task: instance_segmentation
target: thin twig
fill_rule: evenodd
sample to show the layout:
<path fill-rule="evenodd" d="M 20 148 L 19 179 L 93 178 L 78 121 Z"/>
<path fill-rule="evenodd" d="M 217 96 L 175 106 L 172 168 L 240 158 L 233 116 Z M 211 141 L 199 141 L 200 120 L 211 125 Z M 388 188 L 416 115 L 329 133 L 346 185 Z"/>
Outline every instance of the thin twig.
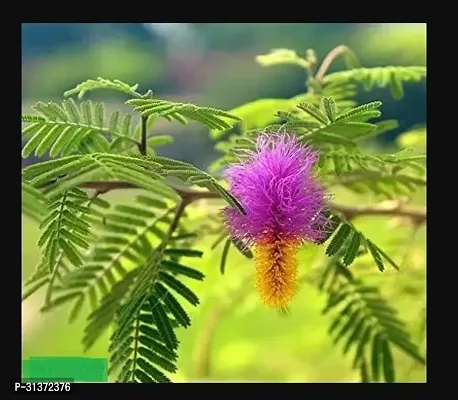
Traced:
<path fill-rule="evenodd" d="M 345 53 L 349 50 L 347 46 L 343 45 L 339 45 L 329 52 L 325 58 L 324 59 L 317 72 L 315 76 L 315 80 L 319 82 L 321 82 L 324 76 L 332 63 L 336 58 Z"/>
<path fill-rule="evenodd" d="M 168 229 L 165 240 L 162 242 L 167 244 L 167 243 L 177 228 L 180 220 L 184 213 L 186 206 L 191 202 L 187 199 L 183 198 L 179 205 L 176 208 L 174 217 Z"/>
<path fill-rule="evenodd" d="M 423 209 L 406 208 L 395 205 L 386 206 L 382 205 L 364 206 L 346 206 L 333 204 L 332 208 L 345 216 L 346 219 L 353 219 L 359 216 L 368 216 L 370 215 L 375 216 L 379 215 L 392 216 L 400 216 L 410 218 L 416 225 L 420 225 L 426 222 L 427 216 L 426 211 Z"/>
<path fill-rule="evenodd" d="M 363 206 L 348 206 L 336 204 L 332 204 L 332 209 L 340 213 L 348 220 L 361 216 L 375 216 L 379 215 L 392 216 L 400 216 L 410 218 L 416 224 L 420 225 L 425 223 L 427 217 L 426 210 L 421 208 L 406 208 L 397 204 L 391 204 L 387 205 L 383 204 Z M 101 193 L 106 193 L 113 190 L 122 189 L 139 189 L 139 187 L 128 182 L 118 181 L 104 182 L 90 181 L 81 184 L 80 187 L 89 189 L 93 189 Z M 181 198 L 185 199 L 190 203 L 204 199 L 221 199 L 220 194 L 207 191 L 201 191 L 185 188 L 172 187 L 178 194 Z"/>
<path fill-rule="evenodd" d="M 92 189 L 104 194 L 111 191 L 121 189 L 140 189 L 142 188 L 129 182 L 119 181 L 89 181 L 83 183 L 78 186 L 81 188 Z M 193 189 L 184 188 L 172 187 L 180 196 L 180 197 L 189 199 L 189 202 L 193 202 L 198 200 L 207 199 L 217 199 L 221 198 L 219 194 L 213 192 L 192 190 Z"/>
<path fill-rule="evenodd" d="M 141 119 L 141 142 L 139 146 L 139 151 L 141 155 L 146 156 L 147 154 L 147 127 L 148 117 L 146 116 L 142 116 Z"/>

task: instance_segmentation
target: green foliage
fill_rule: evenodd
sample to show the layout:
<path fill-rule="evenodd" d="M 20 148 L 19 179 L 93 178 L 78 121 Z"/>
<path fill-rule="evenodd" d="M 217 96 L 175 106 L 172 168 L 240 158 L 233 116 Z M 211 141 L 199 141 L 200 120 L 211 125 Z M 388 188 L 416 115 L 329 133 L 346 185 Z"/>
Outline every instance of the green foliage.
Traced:
<path fill-rule="evenodd" d="M 402 99 L 404 94 L 403 89 L 403 83 L 408 82 L 418 82 L 426 77 L 426 66 L 409 66 L 405 67 L 399 66 L 386 66 L 388 67 L 362 68 L 355 69 L 348 71 L 342 71 L 327 75 L 324 79 L 324 83 L 333 84 L 355 81 L 363 84 L 365 90 L 368 91 L 375 87 L 383 88 L 389 86 L 391 91 L 392 96 L 396 99 Z"/>
<path fill-rule="evenodd" d="M 350 266 L 355 260 L 357 255 L 362 247 L 370 253 L 376 265 L 380 271 L 384 271 L 385 267 L 384 268 L 383 258 L 393 267 L 399 271 L 399 268 L 394 261 L 375 244 L 369 239 L 364 236 L 362 232 L 358 230 L 350 223 L 345 223 L 336 215 L 330 215 L 329 219 L 332 225 L 332 230 L 336 232 L 326 249 L 326 254 L 330 257 L 334 256 L 337 254 L 342 253 L 342 264 L 346 267 Z M 324 242 L 329 238 L 330 234 L 327 239 Z"/>
<path fill-rule="evenodd" d="M 199 107 L 193 104 L 174 103 L 167 101 L 155 99 L 130 99 L 127 103 L 134 107 L 134 111 L 141 113 L 142 116 L 147 117 L 154 115 L 160 116 L 170 121 L 175 120 L 183 124 L 187 124 L 187 119 L 193 120 L 207 126 L 212 129 L 226 129 L 232 126 L 219 117 L 223 117 L 235 120 L 240 120 L 239 118 L 221 110 L 207 107 Z"/>
<path fill-rule="evenodd" d="M 176 330 L 191 326 L 190 307 L 199 306 L 199 298 L 188 282 L 204 280 L 204 273 L 187 265 L 187 259 L 204 255 L 195 248 L 195 238 L 216 234 L 215 249 L 222 243 L 220 272 L 227 275 L 228 252 L 237 250 L 248 259 L 254 258 L 248 245 L 230 238 L 212 208 L 205 211 L 204 223 L 189 229 L 187 209 L 197 200 L 206 198 L 219 199 L 246 214 L 244 208 L 219 179 L 218 171 L 228 163 L 236 161 L 239 150 L 252 150 L 259 131 L 295 133 L 298 140 L 319 150 L 318 178 L 332 192 L 337 185 L 362 196 L 363 192 L 397 199 L 400 195 L 409 197 L 418 188 L 426 185 L 425 154 L 406 148 L 396 153 L 374 154 L 363 144 L 397 126 L 396 121 L 381 121 L 380 100 L 358 105 L 355 100 L 357 82 L 383 87 L 390 84 L 398 98 L 403 82 L 419 80 L 426 75 L 426 69 L 411 67 L 361 68 L 351 49 L 341 46 L 335 54 L 343 56 L 348 70 L 328 75 L 317 64 L 315 53 L 309 49 L 303 58 L 292 50 L 280 49 L 256 59 L 263 66 L 294 64 L 304 69 L 307 75 L 305 92 L 291 99 L 260 99 L 228 111 L 154 98 L 152 91 L 138 92 L 138 85 L 100 78 L 83 82 L 64 94 L 72 97 L 59 104 L 38 102 L 32 107 L 36 114 L 22 116 L 24 145 L 22 157 L 49 155 L 50 159 L 24 168 L 22 172 L 23 212 L 40 222 L 41 235 L 39 241 L 42 257 L 35 271 L 25 284 L 23 299 L 46 286 L 46 297 L 42 311 L 51 311 L 63 305 L 71 305 L 69 320 L 74 321 L 88 305 L 90 310 L 83 336 L 84 349 L 89 350 L 105 331 L 110 330 L 110 373 L 120 382 L 169 382 L 176 371 L 180 346 Z M 387 263 L 397 270 L 399 264 L 350 221 L 355 215 L 333 204 L 330 211 L 325 253 L 331 262 L 321 267 L 323 277 L 317 286 L 330 296 L 325 312 L 337 313 L 330 330 L 336 344 L 344 342 L 344 353 L 355 350 L 353 366 L 361 371 L 362 381 L 395 381 L 395 369 L 391 349 L 394 345 L 422 364 L 424 360 L 392 307 L 381 298 L 378 290 L 363 283 L 349 267 L 359 263 L 366 255 L 381 273 Z M 157 155 L 156 148 L 172 141 L 171 136 L 151 135 L 158 117 L 178 123 L 198 122 L 209 129 L 222 156 L 207 173 L 186 162 Z M 120 115 L 119 110 L 107 115 L 104 104 L 81 99 L 86 94 L 103 88 L 124 93 L 133 114 Z M 133 202 L 112 206 L 103 196 L 111 190 L 143 189 Z M 180 180 L 184 186 L 175 186 L 174 179 Z"/>
<path fill-rule="evenodd" d="M 271 50 L 269 54 L 264 55 L 260 55 L 256 57 L 256 61 L 263 66 L 285 65 L 287 64 L 296 65 L 304 68 L 308 68 L 309 63 L 306 59 L 301 57 L 294 51 L 287 49 L 277 49 Z"/>
<path fill-rule="evenodd" d="M 335 255 L 323 271 L 319 284 L 319 288 L 328 294 L 328 300 L 322 314 L 333 314 L 333 319 L 328 331 L 335 345 L 342 345 L 344 356 L 354 349 L 352 368 L 359 369 L 362 382 L 377 382 L 382 380 L 389 383 L 396 381 L 395 370 L 392 352 L 393 345 L 421 364 L 425 364 L 425 360 L 412 340 L 404 324 L 399 318 L 395 309 L 381 296 L 378 288 L 368 285 L 356 278 L 344 264 L 348 254 L 348 250 Z M 342 264 L 338 259 L 343 256 L 344 261 Z M 352 253 L 354 259 L 356 254 Z"/>
<path fill-rule="evenodd" d="M 398 153 L 374 155 L 364 153 L 358 143 L 385 133 L 386 124 L 368 122 L 381 116 L 379 109 L 382 103 L 377 101 L 350 108 L 341 112 L 332 97 L 322 97 L 320 107 L 308 102 L 299 104 L 293 112 L 278 111 L 277 115 L 284 122 L 267 126 L 265 130 L 273 132 L 280 131 L 294 132 L 299 140 L 321 150 L 319 164 L 320 173 L 324 181 L 330 186 L 336 185 L 345 187 L 357 193 L 369 192 L 390 198 L 400 195 L 410 194 L 426 184 L 424 162 L 426 155 L 409 155 L 409 148 Z M 226 164 L 237 160 L 237 153 L 242 149 L 254 149 L 253 140 L 257 134 L 257 130 L 251 130 L 243 136 L 233 135 L 226 141 L 220 141 L 217 145 L 217 149 L 227 153 L 213 164 L 212 169 L 217 170 Z"/>
<path fill-rule="evenodd" d="M 115 321 L 118 327 L 111 339 L 111 369 L 114 373 L 119 366 L 123 366 L 119 379 L 124 382 L 146 379 L 160 382 L 169 380 L 159 368 L 171 373 L 176 370 L 176 349 L 178 344 L 174 330 L 180 326 L 187 328 L 190 324 L 190 319 L 177 297 L 189 302 L 194 306 L 198 304 L 197 296 L 183 284 L 186 279 L 202 280 L 205 276 L 198 271 L 182 264 L 181 258 L 202 255 L 198 251 L 179 247 L 180 241 L 167 236 L 166 229 L 170 224 L 174 206 L 169 206 L 161 198 L 141 195 L 137 199 L 137 205 L 117 205 L 112 212 L 105 213 L 105 221 L 101 229 L 95 246 L 87 256 L 85 265 L 69 273 L 53 301 L 47 309 L 70 302 L 74 302 L 70 314 L 70 321 L 74 321 L 78 316 L 85 302 L 89 302 L 93 312 L 89 315 L 83 339 L 83 344 L 86 350 L 90 349 L 105 330 Z M 149 283 L 155 288 L 140 305 L 136 305 L 134 310 L 125 313 L 121 312 L 130 306 L 129 295 L 135 286 L 135 280 L 142 272 L 143 267 L 132 269 L 131 264 L 141 266 L 146 263 L 157 268 L 155 277 Z M 167 247 L 161 249 L 159 243 L 167 243 Z M 130 373 L 124 372 L 130 367 Z"/>
<path fill-rule="evenodd" d="M 87 206 L 89 200 L 85 192 L 77 188 L 73 188 L 69 190 L 51 197 L 48 206 L 50 212 L 43 220 L 40 225 L 42 234 L 37 245 L 43 249 L 44 257 L 51 267 L 56 261 L 58 250 L 61 249 L 63 253 L 74 266 L 79 266 L 83 263 L 79 254 L 80 249 L 85 249 L 89 248 L 89 243 L 86 238 L 89 234 L 90 225 L 85 219 L 85 215 L 90 212 Z"/>
<path fill-rule="evenodd" d="M 23 297 L 26 298 L 41 287 L 44 281 L 48 284 L 46 299 L 46 307 L 50 303 L 53 292 L 57 283 L 62 282 L 63 278 L 72 268 L 81 266 L 83 262 L 82 251 L 89 248 L 90 231 L 91 223 L 99 221 L 104 212 L 99 211 L 109 207 L 109 203 L 95 197 L 89 197 L 85 191 L 75 187 L 59 194 L 48 197 L 47 205 L 47 212 L 41 220 L 40 227 L 42 233 L 37 245 L 43 249 L 43 257 L 35 272 L 26 284 L 34 284 Z"/>
<path fill-rule="evenodd" d="M 86 93 L 90 91 L 103 89 L 114 90 L 122 92 L 135 97 L 139 97 L 139 95 L 136 91 L 139 85 L 138 84 L 132 85 L 132 86 L 126 83 L 116 79 L 113 81 L 99 77 L 96 80 L 90 79 L 83 82 L 79 84 L 74 88 L 65 92 L 63 96 L 68 97 L 77 94 L 79 99 L 83 98 Z"/>
<path fill-rule="evenodd" d="M 135 140 L 131 136 L 131 116 L 125 115 L 119 124 L 119 112 L 113 113 L 109 118 L 109 124 L 105 124 L 105 106 L 101 103 L 94 103 L 90 101 L 84 101 L 78 106 L 73 99 L 63 100 L 62 105 L 51 102 L 46 103 L 38 102 L 32 107 L 39 115 L 22 115 L 22 122 L 29 124 L 22 131 L 23 139 L 28 139 L 21 156 L 26 157 L 32 154 L 40 157 L 49 152 L 50 157 L 66 156 L 71 155 L 80 146 L 87 152 L 95 151 L 110 152 L 112 146 L 107 135 L 136 144 Z"/>
<path fill-rule="evenodd" d="M 46 206 L 46 197 L 38 190 L 28 183 L 23 181 L 22 184 L 22 213 L 38 222 L 43 218 L 47 211 Z"/>
<path fill-rule="evenodd" d="M 356 96 L 357 90 L 355 83 L 362 83 L 365 90 L 370 90 L 374 87 L 390 87 L 393 98 L 400 100 L 403 96 L 403 84 L 407 82 L 417 82 L 426 77 L 426 67 L 421 66 L 415 67 L 394 66 L 371 68 L 360 68 L 359 62 L 353 52 L 344 46 L 338 46 L 344 49 L 337 55 L 342 55 L 348 70 L 325 75 L 319 82 L 312 76 L 315 63 L 313 53 L 303 58 L 293 51 L 286 49 L 275 49 L 268 54 L 256 57 L 256 62 L 265 67 L 279 65 L 291 64 L 299 66 L 305 70 L 308 76 L 307 83 L 309 89 L 306 93 L 298 95 L 290 99 L 259 99 L 234 108 L 228 112 L 243 119 L 240 125 L 242 132 L 253 129 L 263 128 L 267 125 L 278 121 L 278 111 L 288 113 L 294 110 L 298 103 L 306 101 L 318 106 L 322 97 L 332 97 L 337 106 L 343 110 L 355 105 L 354 97 Z M 216 138 L 221 138 L 224 131 L 213 130 L 211 135 Z"/>

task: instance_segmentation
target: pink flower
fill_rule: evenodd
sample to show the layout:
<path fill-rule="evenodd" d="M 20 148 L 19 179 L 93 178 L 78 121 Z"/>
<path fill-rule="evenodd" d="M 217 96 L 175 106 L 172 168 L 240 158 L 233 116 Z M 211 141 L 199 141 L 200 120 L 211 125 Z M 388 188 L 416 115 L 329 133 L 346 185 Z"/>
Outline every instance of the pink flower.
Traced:
<path fill-rule="evenodd" d="M 297 289 L 297 273 L 298 266 L 297 253 L 303 242 L 318 242 L 325 233 L 326 218 L 323 214 L 327 204 L 324 190 L 315 179 L 312 169 L 317 159 L 317 154 L 308 147 L 298 143 L 294 135 L 284 134 L 264 134 L 257 137 L 256 152 L 249 152 L 247 160 L 230 166 L 225 174 L 230 186 L 230 191 L 240 202 L 246 210 L 247 215 L 243 215 L 233 208 L 224 209 L 226 223 L 233 238 L 240 240 L 254 248 L 256 272 L 256 283 L 262 299 L 268 305 L 274 307 L 285 307 L 293 297 Z"/>

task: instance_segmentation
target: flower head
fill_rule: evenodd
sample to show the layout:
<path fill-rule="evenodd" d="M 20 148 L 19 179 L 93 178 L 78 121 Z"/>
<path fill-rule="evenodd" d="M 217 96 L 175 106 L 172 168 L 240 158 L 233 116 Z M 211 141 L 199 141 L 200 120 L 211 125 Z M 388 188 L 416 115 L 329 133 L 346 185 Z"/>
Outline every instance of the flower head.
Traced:
<path fill-rule="evenodd" d="M 254 248 L 256 272 L 256 283 L 262 299 L 268 305 L 274 307 L 285 307 L 295 294 L 297 287 L 297 252 L 304 241 L 314 242 L 319 241 L 324 234 L 326 199 L 324 190 L 316 181 L 312 171 L 313 166 L 317 160 L 317 153 L 297 142 L 295 136 L 287 134 L 261 134 L 257 140 L 255 152 L 250 152 L 247 159 L 229 167 L 225 175 L 229 183 L 231 192 L 240 202 L 246 210 L 246 216 L 231 207 L 224 210 L 226 223 L 233 238 L 240 240 Z"/>

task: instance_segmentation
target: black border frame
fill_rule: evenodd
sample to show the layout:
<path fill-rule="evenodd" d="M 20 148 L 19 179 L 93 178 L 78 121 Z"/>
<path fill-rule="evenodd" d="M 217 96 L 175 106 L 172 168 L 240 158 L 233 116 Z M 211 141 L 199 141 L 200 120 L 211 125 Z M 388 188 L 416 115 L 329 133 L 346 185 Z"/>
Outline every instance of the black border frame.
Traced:
<path fill-rule="evenodd" d="M 447 185 L 454 185 L 454 166 L 447 167 L 447 160 L 453 160 L 453 155 L 446 157 L 447 150 L 453 150 L 452 139 L 457 137 L 456 127 L 453 118 L 453 109 L 449 114 L 445 108 L 453 104 L 453 99 L 448 100 L 447 91 L 451 97 L 455 85 L 453 75 L 454 49 L 446 47 L 453 46 L 453 42 L 447 40 L 451 35 L 447 30 L 441 34 L 439 24 L 436 31 L 429 23 L 427 35 L 428 42 L 427 63 L 430 73 L 427 82 L 428 129 L 430 134 L 435 135 L 427 142 L 429 162 L 428 167 L 428 193 L 427 200 L 429 213 L 434 212 L 435 199 L 442 200 L 442 209 L 448 214 L 441 217 L 429 218 L 430 229 L 434 232 L 434 225 L 436 221 L 442 221 L 442 225 L 449 224 L 453 230 L 454 217 L 452 213 L 453 201 L 453 188 L 449 189 Z M 3 317 L 6 323 L 3 334 L 11 336 L 3 340 L 6 349 L 12 352 L 4 364 L 10 375 L 10 389 L 14 394 L 14 383 L 19 381 L 21 375 L 22 343 L 21 310 L 22 272 L 18 265 L 22 265 L 21 257 L 22 245 L 22 221 L 15 222 L 13 208 L 17 209 L 18 221 L 22 216 L 21 208 L 20 175 L 20 168 L 17 173 L 9 173 L 16 162 L 11 163 L 10 157 L 2 157 L 3 169 L 6 173 L 2 177 L 4 185 L 8 190 L 4 199 L 13 204 L 8 204 L 6 213 L 11 214 L 12 219 L 11 224 L 7 224 L 8 229 L 14 229 L 20 225 L 20 231 L 17 236 L 19 249 L 13 250 L 12 245 L 8 239 L 13 237 L 12 232 L 6 232 L 8 245 L 3 249 L 4 263 L 3 269 L 9 272 L 4 275 L 4 287 L 11 286 L 13 293 L 2 292 L 5 306 L 3 312 L 9 314 Z M 427 324 L 428 328 L 435 326 L 439 333 L 438 340 L 434 340 L 434 329 L 427 329 L 430 337 L 429 344 L 434 347 L 445 346 L 444 351 L 436 350 L 437 354 L 445 355 L 445 361 L 454 362 L 452 352 L 454 348 L 455 336 L 454 330 L 449 328 L 453 321 L 454 308 L 453 301 L 446 298 L 440 299 L 441 295 L 453 294 L 455 281 L 450 275 L 456 268 L 455 261 L 452 255 L 453 244 L 448 245 L 447 241 L 453 237 L 453 233 L 447 237 L 448 229 L 444 229 L 436 234 L 429 234 L 427 258 L 434 261 L 427 272 L 428 295 L 434 287 L 434 273 L 438 274 L 437 284 L 441 285 L 440 290 L 432 294 L 434 301 L 430 302 L 427 295 L 427 308 L 429 312 Z M 21 103 L 21 93 L 17 88 L 17 84 L 21 85 L 22 60 L 21 53 L 21 26 L 12 24 L 2 24 L 4 45 L 10 47 L 3 50 L 5 57 L 3 61 L 4 75 L 4 98 L 18 96 L 18 103 Z M 83 383 L 74 383 L 71 392 L 61 392 L 65 394 L 76 394 L 95 393 L 100 390 L 110 396 L 110 391 L 117 394 L 139 393 L 152 394 L 150 386 L 121 384 L 104 386 L 99 384 Z M 306 388 L 300 388 L 295 384 L 272 383 L 270 390 L 273 397 L 276 393 L 281 396 L 293 395 L 298 390 L 304 390 L 303 394 L 309 396 L 312 387 L 318 390 L 316 394 L 322 396 L 326 393 L 332 393 L 325 390 L 326 384 L 320 383 L 314 383 Z M 213 383 L 194 383 L 183 395 L 191 394 L 195 390 L 196 396 L 201 396 L 206 392 L 211 395 L 215 389 Z M 430 179 L 436 165 L 443 167 L 437 173 L 448 171 L 450 178 L 450 183 L 444 181 L 440 187 L 436 182 L 441 180 Z M 15 133 L 20 129 L 18 123 L 11 117 L 4 123 L 11 123 L 11 129 L 3 128 L 3 138 L 20 137 Z M 444 361 L 443 365 L 438 364 L 439 381 L 446 382 L 449 375 L 452 383 L 453 366 L 449 367 Z M 434 120 L 435 106 L 439 107 L 439 103 L 442 110 L 442 119 L 445 123 L 444 129 L 434 129 Z M 179 396 L 182 389 L 177 389 L 182 385 L 174 386 L 160 386 L 153 391 L 155 395 L 163 393 L 167 394 L 176 392 Z M 236 390 L 227 389 L 227 394 L 239 392 L 248 396 L 250 390 L 237 384 L 228 385 Z M 244 22 L 239 20 L 247 17 L 247 13 L 243 12 L 234 13 L 234 18 L 226 20 L 233 22 Z M 436 84 L 429 84 L 434 78 L 434 65 L 441 63 L 443 68 L 438 67 L 439 77 Z M 276 21 L 281 20 L 281 10 L 277 6 L 269 21 Z M 435 368 L 429 368 L 427 372 L 427 381 L 434 381 Z M 428 351 L 428 365 L 434 364 L 434 351 Z M 434 91 L 440 88 L 445 88 L 444 96 L 434 96 Z M 442 27 L 451 29 L 455 28 L 444 19 Z M 15 141 L 20 139 L 13 139 L 9 145 L 13 148 L 19 148 Z M 437 164 L 434 160 L 435 156 L 435 145 L 438 141 Z M 443 307 L 448 314 L 443 313 L 442 321 L 439 317 L 439 312 Z M 192 9 L 196 10 L 194 4 L 185 15 L 192 16 Z M 378 388 L 377 391 L 382 397 L 387 390 Z M 196 20 L 201 20 L 203 14 L 196 13 Z M 258 388 L 254 387 L 253 394 L 256 398 Z M 177 16 L 174 9 L 175 20 L 185 19 Z M 434 304 L 438 305 L 438 313 L 434 312 Z M 5 89 L 7 84 L 13 85 L 10 90 Z M 447 61 L 451 64 L 448 68 L 443 64 Z M 450 290 L 446 289 L 446 284 L 452 284 Z M 295 16 L 286 10 L 289 18 Z M 26 6 L 28 11 L 32 11 L 33 7 Z M 264 22 L 268 22 L 269 18 L 265 15 Z M 15 100 L 11 99 L 9 104 L 13 105 Z M 435 242 L 438 250 L 435 255 Z M 18 60 L 17 64 L 13 61 L 14 57 Z M 156 11 L 154 18 L 159 19 Z M 10 150 L 15 155 L 17 150 Z M 135 388 L 127 390 L 128 386 Z M 321 11 L 317 14 L 324 16 Z M 339 13 L 340 19 L 344 15 Z M 5 71 L 8 67 L 12 71 Z M 247 18 L 246 22 L 253 21 Z M 451 337 L 447 339 L 448 332 Z M 247 385 L 260 385 L 255 383 Z M 307 5 L 308 10 L 312 5 Z M 341 392 L 335 392 L 339 396 Z M 437 53 L 442 50 L 442 54 Z"/>

